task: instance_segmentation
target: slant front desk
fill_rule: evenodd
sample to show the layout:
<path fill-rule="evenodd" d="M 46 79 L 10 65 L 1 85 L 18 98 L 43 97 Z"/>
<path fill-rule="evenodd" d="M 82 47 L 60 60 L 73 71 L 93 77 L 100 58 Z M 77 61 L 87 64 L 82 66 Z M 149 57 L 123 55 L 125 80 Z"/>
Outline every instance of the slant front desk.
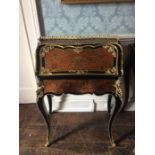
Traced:
<path fill-rule="evenodd" d="M 71 94 L 85 94 L 87 93 L 99 95 L 108 94 L 111 96 L 113 95 L 115 99 L 115 103 L 111 105 L 111 97 L 109 97 L 108 103 L 108 110 L 110 114 L 109 118 L 108 131 L 110 141 L 113 147 L 116 145 L 112 135 L 112 124 L 115 117 L 120 111 L 123 106 L 122 97 L 123 94 L 121 80 L 120 80 L 123 75 L 123 51 L 122 47 L 117 39 L 113 38 L 95 38 L 65 39 L 59 38 L 61 39 L 46 38 L 42 37 L 39 42 L 38 47 L 36 51 L 36 74 L 38 86 L 37 95 L 37 103 L 40 110 L 46 122 L 48 131 L 48 140 L 46 146 L 48 146 L 52 143 L 49 138 L 51 133 L 50 124 L 50 115 L 52 112 L 52 95 Z M 47 95 L 49 106 L 49 113 L 45 106 L 44 99 L 44 95 Z"/>

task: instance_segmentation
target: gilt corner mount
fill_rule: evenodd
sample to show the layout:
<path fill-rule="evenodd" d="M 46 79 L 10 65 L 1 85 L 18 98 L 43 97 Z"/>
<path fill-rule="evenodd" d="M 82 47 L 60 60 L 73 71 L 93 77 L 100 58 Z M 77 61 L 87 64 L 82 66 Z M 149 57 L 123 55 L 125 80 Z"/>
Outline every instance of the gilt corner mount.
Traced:
<path fill-rule="evenodd" d="M 136 0 L 61 0 L 62 3 L 67 4 L 77 4 L 82 3 L 80 4 L 85 3 L 115 3 L 120 2 L 118 3 L 123 2 L 133 2 Z"/>

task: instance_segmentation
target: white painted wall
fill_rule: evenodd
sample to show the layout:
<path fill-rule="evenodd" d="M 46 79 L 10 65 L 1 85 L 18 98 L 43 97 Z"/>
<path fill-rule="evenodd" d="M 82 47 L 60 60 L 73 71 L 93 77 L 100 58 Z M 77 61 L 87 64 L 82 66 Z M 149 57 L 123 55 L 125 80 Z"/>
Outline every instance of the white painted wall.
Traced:
<path fill-rule="evenodd" d="M 19 17 L 20 19 L 20 29 L 19 44 L 20 42 L 19 51 L 19 86 L 19 102 L 22 103 L 30 103 L 35 102 L 36 95 L 35 94 L 36 86 L 34 74 L 33 65 L 30 52 L 30 48 L 28 43 L 28 39 L 26 34 L 26 30 L 24 22 L 24 20 L 21 9 L 20 7 Z"/>
<path fill-rule="evenodd" d="M 19 67 L 20 72 L 19 74 L 20 78 L 19 85 L 19 102 L 22 103 L 35 103 L 36 99 L 36 93 L 35 95 L 36 87 L 36 83 L 34 74 L 35 62 L 35 52 L 37 45 L 37 40 L 39 37 L 40 32 L 39 27 L 37 15 L 36 11 L 35 0 L 20 0 L 20 10 L 19 14 L 20 22 L 20 35 L 19 40 L 20 38 L 19 44 L 20 42 L 19 53 L 20 58 L 19 62 L 20 66 Z M 54 96 L 53 99 L 53 110 L 64 111 L 75 111 L 79 112 L 86 111 L 100 111 L 107 110 L 107 97 L 106 95 L 102 96 L 98 96 L 86 94 L 87 95 L 78 95 L 80 96 L 72 95 L 67 95 L 59 97 Z M 134 110 L 134 104 L 133 106 L 128 108 L 128 110 Z"/>

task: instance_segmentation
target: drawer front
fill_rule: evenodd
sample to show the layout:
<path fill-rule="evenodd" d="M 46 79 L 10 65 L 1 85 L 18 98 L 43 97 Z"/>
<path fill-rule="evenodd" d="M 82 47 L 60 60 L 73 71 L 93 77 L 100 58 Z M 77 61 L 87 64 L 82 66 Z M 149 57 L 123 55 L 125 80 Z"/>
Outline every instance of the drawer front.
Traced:
<path fill-rule="evenodd" d="M 44 93 L 62 94 L 63 93 L 79 94 L 90 93 L 101 94 L 99 95 L 106 93 L 111 92 L 115 93 L 116 91 L 116 87 L 115 85 L 117 80 L 108 80 L 94 79 L 84 80 L 76 79 L 72 79 L 66 80 L 68 79 L 62 80 L 58 80 L 53 79 L 55 80 L 43 80 L 44 88 Z"/>
<path fill-rule="evenodd" d="M 50 44 L 48 45 L 44 45 L 40 47 L 38 52 L 37 59 L 39 61 L 38 65 L 37 63 L 38 71 L 39 76 L 55 76 L 76 75 L 106 75 L 106 76 L 110 75 L 114 76 L 118 76 L 119 72 L 118 61 L 119 56 L 118 55 L 118 49 L 113 45 L 108 45 L 104 46 L 98 45 L 84 45 L 80 46 L 54 45 Z"/>

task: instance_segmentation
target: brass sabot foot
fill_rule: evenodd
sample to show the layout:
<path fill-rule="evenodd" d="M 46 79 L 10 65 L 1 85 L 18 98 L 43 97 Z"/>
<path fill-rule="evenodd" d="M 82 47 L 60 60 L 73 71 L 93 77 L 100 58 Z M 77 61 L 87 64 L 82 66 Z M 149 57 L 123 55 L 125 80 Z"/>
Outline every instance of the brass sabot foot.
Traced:
<path fill-rule="evenodd" d="M 49 147 L 50 145 L 50 143 L 48 141 L 45 145 L 45 147 Z"/>

